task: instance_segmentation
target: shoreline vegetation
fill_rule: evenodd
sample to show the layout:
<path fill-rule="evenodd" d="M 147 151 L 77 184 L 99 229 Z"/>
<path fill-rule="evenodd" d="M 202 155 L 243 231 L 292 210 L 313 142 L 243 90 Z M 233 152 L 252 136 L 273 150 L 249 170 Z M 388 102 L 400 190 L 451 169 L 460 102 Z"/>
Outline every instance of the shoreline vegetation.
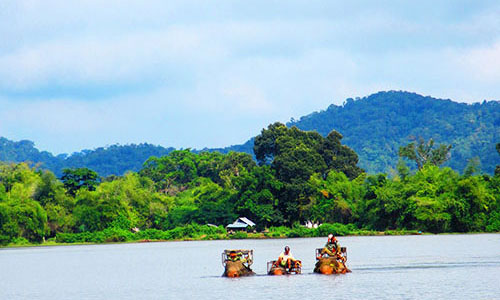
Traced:
<path fill-rule="evenodd" d="M 337 223 L 335 224 L 324 224 L 316 228 L 307 228 L 298 224 L 290 228 L 284 226 L 272 227 L 262 232 L 255 232 L 237 231 L 233 233 L 229 233 L 223 226 L 216 226 L 191 224 L 165 231 L 154 229 L 148 229 L 143 231 L 133 232 L 125 228 L 114 227 L 105 229 L 104 231 L 76 233 L 59 233 L 53 238 L 39 244 L 35 243 L 31 243 L 27 240 L 22 238 L 16 240 L 7 246 L 34 246 L 47 244 L 54 245 L 80 244 L 91 243 L 91 244 L 133 242 L 176 241 L 224 240 L 237 239 L 262 239 L 285 238 L 314 237 L 319 237 L 326 236 L 330 233 L 334 233 L 338 236 L 347 236 L 364 235 L 368 236 L 379 235 L 406 235 L 419 234 L 419 232 L 414 230 L 394 230 L 383 232 L 364 230 L 359 230 L 352 224 L 345 225 Z"/>
<path fill-rule="evenodd" d="M 326 237 L 330 232 L 339 237 L 360 236 L 398 236 L 421 235 L 435 235 L 434 233 L 418 231 L 419 230 L 389 230 L 381 231 L 357 229 L 354 224 L 327 224 L 321 224 L 318 228 L 310 228 L 300 225 L 296 225 L 290 228 L 284 226 L 276 227 L 272 227 L 262 232 L 255 232 L 239 231 L 230 233 L 222 226 L 215 227 L 215 226 L 192 224 L 166 231 L 152 229 L 136 232 L 132 232 L 126 229 L 116 228 L 109 228 L 105 230 L 97 232 L 73 233 L 59 233 L 54 237 L 38 243 L 34 243 L 22 238 L 18 238 L 13 242 L 6 245 L 0 245 L 0 249 L 7 248 L 83 245 L 93 245 L 137 243 L 162 242 L 191 241 L 202 241 L 256 239 L 276 239 L 297 238 Z M 490 234 L 493 232 L 447 232 L 442 234 Z"/>
<path fill-rule="evenodd" d="M 163 240 L 204 240 L 250 238 L 314 237 L 326 236 L 330 233 L 340 236 L 350 235 L 415 234 L 420 232 L 437 233 L 500 232 L 500 166 L 496 167 L 495 175 L 481 173 L 479 159 L 472 159 L 462 174 L 441 165 L 447 160 L 451 145 L 434 145 L 433 140 L 420 139 L 400 148 L 400 160 L 391 174 L 368 174 L 358 167 L 358 156 L 353 150 L 341 143 L 342 135 L 334 130 L 325 137 L 316 132 L 307 132 L 275 122 L 264 129 L 254 142 L 255 157 L 245 153 L 232 152 L 225 154 L 214 152 L 193 153 L 190 149 L 173 151 L 166 156 L 149 158 L 139 172 L 130 172 L 122 176 L 101 177 L 95 171 L 85 168 L 65 169 L 59 179 L 52 172 L 24 163 L 0 163 L 0 246 L 19 245 L 129 242 Z M 225 226 L 242 217 L 251 220 L 252 230 L 259 233 L 237 232 L 229 235 Z M 300 224 L 323 224 L 315 228 L 308 228 Z M 414 170 L 408 166 L 411 161 L 417 166 Z M 500 154 L 500 142 L 495 149 Z"/>

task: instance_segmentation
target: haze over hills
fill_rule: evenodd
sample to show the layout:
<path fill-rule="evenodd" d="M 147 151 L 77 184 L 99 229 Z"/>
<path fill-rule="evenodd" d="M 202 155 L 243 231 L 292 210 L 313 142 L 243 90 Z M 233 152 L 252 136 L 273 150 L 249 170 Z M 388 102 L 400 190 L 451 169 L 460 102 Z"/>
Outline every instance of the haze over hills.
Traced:
<path fill-rule="evenodd" d="M 451 158 L 445 165 L 461 172 L 470 158 L 479 157 L 483 172 L 493 173 L 495 166 L 500 163 L 500 158 L 495 149 L 495 144 L 500 142 L 500 101 L 483 101 L 482 103 L 468 104 L 422 96 L 415 93 L 395 91 L 377 93 L 360 99 L 347 99 L 342 106 L 332 105 L 323 111 L 313 113 L 287 123 L 287 126 L 295 126 L 304 130 L 315 130 L 324 136 L 334 129 L 343 135 L 343 143 L 357 152 L 360 159 L 359 165 L 369 173 L 388 172 L 396 166 L 399 147 L 407 144 L 417 137 L 427 139 L 432 138 L 438 143 L 452 144 Z M 78 152 L 71 155 L 61 155 L 55 156 L 48 152 L 36 149 L 31 141 L 12 142 L 5 138 L 0 138 L 0 160 L 17 162 L 26 161 L 40 163 L 42 168 L 47 168 L 60 175 L 62 168 L 87 167 L 96 171 L 102 176 L 120 175 L 129 170 L 138 171 L 145 160 L 151 156 L 164 156 L 175 149 L 147 144 L 116 145 Z M 217 151 L 224 152 L 235 151 L 253 153 L 253 137 L 245 143 L 218 149 L 204 149 L 196 151 Z"/>

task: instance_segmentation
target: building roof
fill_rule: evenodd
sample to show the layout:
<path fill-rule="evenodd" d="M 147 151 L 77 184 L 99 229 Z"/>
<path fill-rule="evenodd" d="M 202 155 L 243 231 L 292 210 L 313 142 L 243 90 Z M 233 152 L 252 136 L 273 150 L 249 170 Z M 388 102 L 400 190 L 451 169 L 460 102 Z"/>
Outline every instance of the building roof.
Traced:
<path fill-rule="evenodd" d="M 249 225 L 241 223 L 232 223 L 234 224 L 230 224 L 226 226 L 226 228 L 233 229 L 243 229 L 248 227 Z"/>
<path fill-rule="evenodd" d="M 245 223 L 249 225 L 250 226 L 255 226 L 256 224 L 247 218 L 245 217 L 241 217 L 236 221 L 240 220 Z"/>
<path fill-rule="evenodd" d="M 233 228 L 237 229 L 241 228 L 252 227 L 256 225 L 256 224 L 247 218 L 245 217 L 239 217 L 235 222 L 226 226 L 228 228 Z"/>

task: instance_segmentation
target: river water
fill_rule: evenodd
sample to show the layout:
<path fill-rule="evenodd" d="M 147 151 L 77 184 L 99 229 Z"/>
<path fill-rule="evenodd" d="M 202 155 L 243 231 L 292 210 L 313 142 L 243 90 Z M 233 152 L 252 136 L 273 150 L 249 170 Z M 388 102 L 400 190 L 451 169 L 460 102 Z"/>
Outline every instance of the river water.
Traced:
<path fill-rule="evenodd" d="M 311 238 L 259 240 L 200 241 L 45 247 L 0 249 L 0 299 L 268 299 L 273 298 L 296 299 L 451 299 L 500 299 L 500 234 L 480 234 L 476 235 L 433 235 L 411 236 L 339 237 L 340 243 L 348 248 L 348 265 L 353 272 L 345 275 L 323 275 L 313 274 L 315 249 L 324 245 L 326 238 Z M 221 252 L 227 248 L 254 249 L 254 263 L 252 267 L 258 276 L 240 278 L 222 278 Z M 277 258 L 285 245 L 289 245 L 294 256 L 303 262 L 303 275 L 266 276 L 266 262 Z"/>

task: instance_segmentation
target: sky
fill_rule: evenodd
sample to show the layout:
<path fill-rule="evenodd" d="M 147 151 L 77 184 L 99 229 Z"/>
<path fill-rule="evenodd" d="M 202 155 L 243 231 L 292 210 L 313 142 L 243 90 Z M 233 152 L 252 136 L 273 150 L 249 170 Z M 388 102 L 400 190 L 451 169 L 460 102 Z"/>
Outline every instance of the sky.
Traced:
<path fill-rule="evenodd" d="M 285 122 L 326 108 L 331 104 L 341 105 L 346 98 L 364 97 L 383 90 L 403 90 L 466 103 L 500 99 L 500 1 L 310 1 L 62 1 L 6 1 L 0 1 L 0 136 L 16 141 L 26 139 L 34 141 L 37 148 L 59 154 L 116 144 L 146 143 L 179 148 L 222 147 L 242 143 L 275 121 Z"/>

